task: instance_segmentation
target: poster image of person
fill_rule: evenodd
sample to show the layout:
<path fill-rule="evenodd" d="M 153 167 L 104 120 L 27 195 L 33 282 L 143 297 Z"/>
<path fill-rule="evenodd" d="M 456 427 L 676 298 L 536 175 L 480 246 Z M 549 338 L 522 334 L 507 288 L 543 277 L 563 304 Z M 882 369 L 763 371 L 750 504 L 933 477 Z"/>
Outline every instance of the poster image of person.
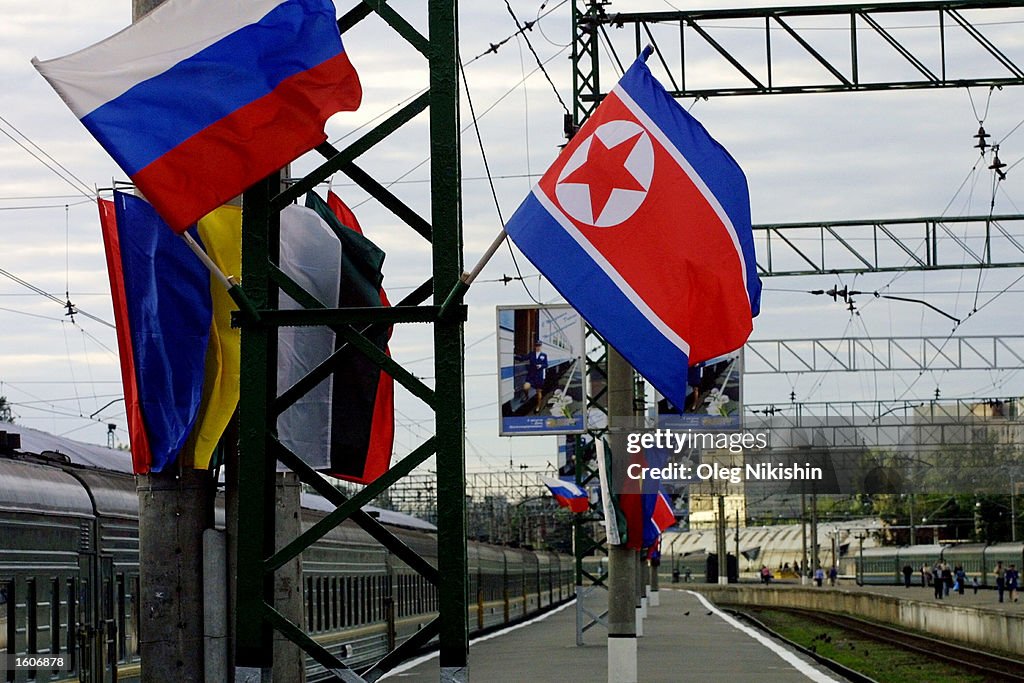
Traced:
<path fill-rule="evenodd" d="M 539 413 L 544 405 L 543 401 L 545 384 L 545 377 L 548 366 L 548 356 L 542 349 L 544 344 L 538 339 L 534 341 L 532 351 L 524 357 L 520 356 L 516 360 L 525 360 L 527 364 L 526 380 L 523 387 L 527 391 L 532 388 L 535 395 L 535 403 L 534 412 Z"/>
<path fill-rule="evenodd" d="M 499 392 L 501 411 L 501 434 L 540 433 L 579 433 L 584 427 L 583 352 L 583 322 L 575 311 L 564 305 L 530 307 L 498 307 Z"/>

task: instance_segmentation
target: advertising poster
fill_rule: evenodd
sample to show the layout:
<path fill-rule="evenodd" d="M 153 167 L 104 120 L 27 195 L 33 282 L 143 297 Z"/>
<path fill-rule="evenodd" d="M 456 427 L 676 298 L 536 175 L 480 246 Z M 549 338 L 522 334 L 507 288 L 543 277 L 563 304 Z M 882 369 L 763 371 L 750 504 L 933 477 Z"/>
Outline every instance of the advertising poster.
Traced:
<path fill-rule="evenodd" d="M 582 319 L 576 311 L 568 305 L 497 307 L 500 426 L 500 435 L 574 434 L 585 432 L 585 420 L 583 379 L 584 373 L 584 328 Z"/>
<path fill-rule="evenodd" d="M 728 430 L 740 429 L 742 413 L 742 393 L 741 389 L 742 359 L 741 350 L 730 354 L 704 362 L 689 369 L 686 402 L 685 406 L 675 406 L 662 396 L 658 395 L 658 426 L 662 428 L 683 429 Z"/>

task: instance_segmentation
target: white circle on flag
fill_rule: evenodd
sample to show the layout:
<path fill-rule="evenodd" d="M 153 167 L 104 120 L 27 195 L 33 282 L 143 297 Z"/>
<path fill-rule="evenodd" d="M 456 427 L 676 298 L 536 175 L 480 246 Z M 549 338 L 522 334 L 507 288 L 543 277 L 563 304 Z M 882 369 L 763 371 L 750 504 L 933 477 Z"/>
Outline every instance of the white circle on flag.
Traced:
<path fill-rule="evenodd" d="M 579 145 L 561 171 L 555 189 L 556 198 L 564 211 L 575 220 L 596 227 L 613 227 L 627 220 L 638 210 L 647 196 L 654 170 L 654 150 L 650 137 L 645 129 L 633 121 L 617 120 L 599 125 L 594 133 Z M 627 183 L 634 188 L 606 185 L 598 190 L 590 186 L 599 184 L 599 180 L 589 184 L 570 177 L 587 164 L 597 165 L 591 175 L 604 178 L 625 171 Z M 591 151 L 596 138 L 602 149 L 616 153 L 620 157 L 628 151 L 626 158 L 611 168 L 603 167 L 600 156 L 591 157 Z M 595 206 L 593 194 L 600 190 L 608 195 L 602 205 Z M 615 150 L 621 144 L 632 145 L 632 149 Z M 609 178 L 609 184 L 614 185 L 614 181 Z"/>

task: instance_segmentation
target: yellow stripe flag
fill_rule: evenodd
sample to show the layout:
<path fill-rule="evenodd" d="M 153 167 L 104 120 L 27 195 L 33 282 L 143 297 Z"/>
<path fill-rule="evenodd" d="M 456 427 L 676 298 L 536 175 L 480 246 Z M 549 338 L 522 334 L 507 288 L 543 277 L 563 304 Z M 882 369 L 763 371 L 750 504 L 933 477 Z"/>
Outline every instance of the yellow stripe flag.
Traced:
<path fill-rule="evenodd" d="M 200 469 L 209 468 L 217 445 L 233 415 L 239 401 L 240 345 L 240 330 L 231 327 L 231 311 L 238 308 L 222 284 L 211 277 L 213 318 L 206 358 L 206 369 L 201 407 L 193 434 L 195 444 L 193 462 L 184 464 Z M 210 257 L 225 274 L 239 277 L 241 272 L 241 207 L 226 205 L 214 210 L 199 221 L 197 226 L 203 246 Z"/>

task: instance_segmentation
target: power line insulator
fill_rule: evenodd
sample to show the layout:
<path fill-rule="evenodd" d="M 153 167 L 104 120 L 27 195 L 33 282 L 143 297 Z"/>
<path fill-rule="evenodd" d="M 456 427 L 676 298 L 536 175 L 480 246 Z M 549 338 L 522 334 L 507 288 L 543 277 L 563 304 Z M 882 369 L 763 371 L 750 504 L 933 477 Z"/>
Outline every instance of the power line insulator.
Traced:
<path fill-rule="evenodd" d="M 1003 170 L 1006 166 L 1006 164 L 1000 160 L 998 153 L 998 145 L 994 147 L 993 146 L 994 154 L 992 162 L 988 168 L 994 171 L 999 180 L 1005 180 L 1007 176 Z"/>
<path fill-rule="evenodd" d="M 972 136 L 978 140 L 977 144 L 973 147 L 980 149 L 983 154 L 988 146 L 987 140 L 990 136 L 985 130 L 983 126 L 980 126 L 977 134 Z"/>

